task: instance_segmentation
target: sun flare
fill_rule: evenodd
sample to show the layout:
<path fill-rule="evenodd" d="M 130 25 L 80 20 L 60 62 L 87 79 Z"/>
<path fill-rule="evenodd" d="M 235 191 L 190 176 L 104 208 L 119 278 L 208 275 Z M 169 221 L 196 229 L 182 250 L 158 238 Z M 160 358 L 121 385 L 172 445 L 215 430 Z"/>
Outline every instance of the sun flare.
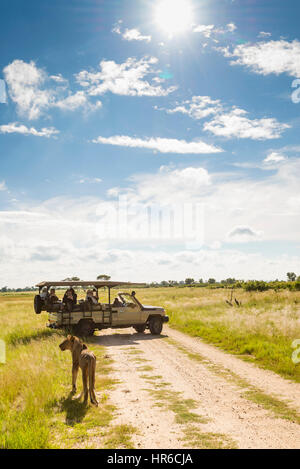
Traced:
<path fill-rule="evenodd" d="M 182 33 L 188 30 L 191 26 L 193 22 L 193 10 L 192 5 L 190 0 L 158 0 L 158 1 L 155 7 L 155 21 L 159 28 L 163 30 L 166 33 L 171 36 Z"/>

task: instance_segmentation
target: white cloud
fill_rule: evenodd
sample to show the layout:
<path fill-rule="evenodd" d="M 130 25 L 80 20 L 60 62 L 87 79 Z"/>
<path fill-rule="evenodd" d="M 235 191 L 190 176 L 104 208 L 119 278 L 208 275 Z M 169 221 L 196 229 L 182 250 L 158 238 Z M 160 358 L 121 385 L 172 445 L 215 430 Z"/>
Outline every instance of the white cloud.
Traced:
<path fill-rule="evenodd" d="M 212 190 L 211 186 L 212 182 L 211 178 L 207 170 L 201 167 L 189 167 L 178 169 L 166 166 L 162 166 L 156 174 L 135 175 L 131 179 L 135 186 L 135 193 L 138 194 L 138 199 L 143 203 L 153 202 L 162 204 L 162 205 L 180 202 L 184 203 L 193 201 L 203 196 Z M 120 196 L 120 189 L 116 195 Z M 132 197 L 132 193 L 129 193 L 129 197 Z"/>
<path fill-rule="evenodd" d="M 77 181 L 79 184 L 83 184 L 87 183 L 92 184 L 97 184 L 102 182 L 102 180 L 101 178 L 93 177 L 82 177 Z"/>
<path fill-rule="evenodd" d="M 257 278 L 257 271 L 260 278 L 273 279 L 277 277 L 284 278 L 287 271 L 296 270 L 300 260 L 299 256 L 274 256 L 271 263 L 269 258 L 261 254 L 246 254 L 236 249 L 197 249 L 192 251 L 184 248 L 171 251 L 164 247 L 145 249 L 137 245 L 134 249 L 111 247 L 101 243 L 98 238 L 89 238 L 84 247 L 77 245 L 73 230 L 69 229 L 59 230 L 60 238 L 60 243 L 54 241 L 58 237 L 52 226 L 50 234 L 46 235 L 47 223 L 43 228 L 41 224 L 35 226 L 39 235 L 39 243 L 34 243 L 28 235 L 29 231 L 28 224 L 25 228 L 26 237 L 22 236 L 23 225 L 18 226 L 12 237 L 0 235 L 0 267 L 0 284 L 15 287 L 35 284 L 45 278 L 63 279 L 71 275 L 78 275 L 84 279 L 96 278 L 98 274 L 104 271 L 115 279 L 127 281 L 158 281 L 172 279 L 181 280 L 189 276 L 196 278 L 202 277 L 206 279 L 212 277 L 219 279 L 226 278 L 230 275 L 236 278 Z M 30 268 L 24 280 L 24 270 L 30 262 Z M 83 227 L 85 235 L 89 231 L 84 222 Z M 79 214 L 73 212 L 68 214 L 76 218 Z M 13 216 L 18 217 L 17 209 Z M 55 219 L 54 211 L 50 216 Z M 99 264 L 102 269 L 99 273 Z"/>
<path fill-rule="evenodd" d="M 194 33 L 201 33 L 204 37 L 209 38 L 212 36 L 223 35 L 227 33 L 232 33 L 237 29 L 236 25 L 233 22 L 229 23 L 224 27 L 217 27 L 214 25 L 205 25 L 201 24 L 194 27 L 193 30 Z"/>
<path fill-rule="evenodd" d="M 15 60 L 3 69 L 4 76 L 8 86 L 10 96 L 12 100 L 17 106 L 18 113 L 30 119 L 37 119 L 48 110 L 55 107 L 59 108 L 65 111 L 73 111 L 81 107 L 90 110 L 101 106 L 100 102 L 93 104 L 89 102 L 88 98 L 83 91 L 79 91 L 73 94 L 68 89 L 68 81 L 64 79 L 61 75 L 54 75 L 50 76 L 42 69 L 37 67 L 33 61 L 27 63 L 21 60 Z M 52 86 L 54 81 L 55 87 Z"/>
<path fill-rule="evenodd" d="M 188 276 L 222 278 L 232 276 L 239 278 L 257 278 L 257 271 L 261 279 L 283 278 L 286 272 L 299 268 L 300 258 L 297 254 L 291 255 L 277 254 L 275 245 L 273 254 L 268 255 L 263 252 L 250 254 L 236 249 L 222 249 L 223 243 L 260 242 L 270 241 L 283 243 L 298 242 L 300 234 L 300 160 L 291 158 L 271 172 L 265 172 L 263 178 L 256 180 L 246 176 L 238 178 L 236 174 L 211 174 L 204 168 L 192 166 L 182 167 L 163 167 L 157 172 L 135 175 L 128 182 L 128 189 L 115 188 L 115 195 L 126 195 L 129 200 L 128 227 L 135 237 L 128 237 L 118 217 L 120 206 L 116 203 L 94 197 L 83 197 L 71 198 L 59 197 L 36 204 L 17 203 L 14 210 L 0 212 L 0 285 L 24 286 L 24 272 L 30 261 L 26 283 L 32 284 L 49 277 L 60 279 L 76 274 L 85 279 L 97 277 L 99 267 L 114 278 L 134 281 L 138 278 L 142 280 L 183 279 Z M 200 204 L 204 209 L 203 223 L 205 247 L 187 249 L 187 245 L 168 238 L 164 241 L 161 237 L 146 237 L 147 207 L 153 203 L 162 211 L 168 203 L 179 207 L 185 204 Z M 122 237 L 117 239 L 113 234 L 119 231 Z M 213 250 L 204 248 L 209 245 Z"/>
<path fill-rule="evenodd" d="M 0 181 L 0 191 L 6 191 L 7 189 L 7 188 L 6 184 L 4 180 Z"/>
<path fill-rule="evenodd" d="M 191 100 L 187 100 L 172 109 L 166 109 L 166 112 L 171 114 L 176 113 L 180 113 L 189 115 L 192 119 L 201 119 L 205 118 L 210 115 L 215 114 L 222 109 L 221 104 L 219 100 L 213 100 L 207 96 L 193 96 Z M 163 108 L 159 110 L 164 110 Z"/>
<path fill-rule="evenodd" d="M 258 36 L 260 38 L 264 38 L 273 36 L 272 35 L 272 34 L 268 32 L 261 31 Z"/>
<path fill-rule="evenodd" d="M 219 148 L 201 141 L 195 141 L 189 142 L 182 140 L 154 137 L 142 139 L 140 138 L 134 138 L 127 136 L 115 136 L 106 138 L 100 136 L 93 140 L 93 143 L 106 144 L 126 147 L 151 149 L 163 153 L 192 154 L 205 154 L 222 152 L 223 150 Z"/>
<path fill-rule="evenodd" d="M 138 28 L 127 29 L 127 27 L 124 32 L 122 32 L 121 27 L 121 26 L 123 22 L 122 20 L 119 20 L 117 24 L 113 27 L 112 32 L 121 35 L 124 40 L 131 41 L 142 41 L 151 42 L 152 37 L 149 35 L 142 35 Z"/>
<path fill-rule="evenodd" d="M 24 270 L 30 261 L 30 270 L 26 278 L 26 283 L 33 284 L 45 278 L 53 277 L 59 279 L 76 274 L 85 279 L 97 277 L 99 267 L 114 278 L 136 281 L 138 277 L 142 280 L 183 279 L 188 276 L 221 278 L 232 276 L 239 278 L 257 278 L 257 271 L 262 279 L 282 278 L 289 269 L 297 271 L 300 261 L 300 256 L 278 254 L 275 247 L 274 254 L 242 252 L 237 249 L 222 249 L 223 244 L 262 241 L 298 242 L 300 234 L 300 191 L 299 187 L 300 161 L 296 159 L 286 162 L 271 173 L 267 172 L 261 181 L 245 177 L 240 179 L 233 175 L 210 174 L 204 167 L 162 167 L 158 172 L 136 175 L 131 178 L 128 189 L 118 189 L 118 194 L 127 195 L 129 202 L 128 225 L 135 237 L 127 237 L 122 225 L 120 231 L 119 204 L 93 197 L 69 198 L 58 197 L 36 205 L 21 206 L 11 211 L 0 211 L 0 267 L 0 285 L 24 286 Z M 183 204 L 196 203 L 204 206 L 203 224 L 205 245 L 200 248 L 187 249 L 187 245 L 170 240 L 146 236 L 147 218 L 144 208 L 154 203 L 162 210 L 166 204 L 175 204 L 177 208 Z M 123 238 L 113 238 L 118 229 Z M 142 209 L 135 209 L 135 204 Z"/>
<path fill-rule="evenodd" d="M 79 91 L 72 95 L 73 94 L 71 94 L 65 98 L 58 101 L 53 104 L 54 107 L 57 107 L 65 111 L 73 111 L 79 108 L 85 108 L 88 110 L 94 110 L 102 107 L 102 105 L 101 101 L 98 101 L 94 104 L 90 103 L 87 97 L 83 91 Z"/>
<path fill-rule="evenodd" d="M 226 25 L 225 31 L 233 32 L 238 29 L 237 28 L 237 27 L 234 23 L 230 23 Z"/>
<path fill-rule="evenodd" d="M 59 75 L 53 75 L 49 77 L 52 80 L 58 83 L 65 84 L 69 83 L 68 82 L 68 80 L 64 78 L 61 74 L 57 74 Z"/>
<path fill-rule="evenodd" d="M 110 197 L 114 198 L 118 196 L 120 192 L 120 188 L 116 187 L 112 187 L 114 188 L 110 188 L 107 192 L 107 196 Z"/>
<path fill-rule="evenodd" d="M 142 35 L 138 29 L 134 28 L 132 29 L 126 29 L 123 35 L 122 34 L 123 39 L 127 40 L 128 41 L 143 41 L 150 42 L 151 40 L 151 36 L 149 35 Z"/>
<path fill-rule="evenodd" d="M 251 69 L 253 72 L 264 75 L 273 74 L 280 75 L 278 74 L 286 73 L 294 77 L 300 77 L 300 41 L 296 40 L 290 42 L 283 40 L 276 41 L 260 42 L 253 44 L 243 44 L 236 47 L 231 54 L 228 49 L 222 49 L 225 56 L 234 58 L 236 59 L 231 61 L 231 65 L 243 65 Z"/>
<path fill-rule="evenodd" d="M 202 34 L 207 38 L 209 38 L 214 31 L 214 25 L 197 25 L 193 30 L 193 32 L 197 33 L 201 33 Z"/>
<path fill-rule="evenodd" d="M 118 196 L 126 194 L 129 200 L 140 203 L 143 207 L 149 203 L 155 203 L 161 206 L 168 204 L 174 204 L 178 206 L 183 203 L 199 204 L 204 207 L 205 213 L 204 225 L 205 239 L 205 244 L 228 241 L 227 233 L 234 235 L 242 235 L 241 232 L 233 232 L 234 227 L 246 227 L 252 229 L 255 236 L 251 237 L 250 232 L 243 234 L 246 241 L 245 235 L 250 235 L 248 241 L 262 240 L 298 241 L 300 234 L 300 190 L 299 186 L 300 168 L 300 160 L 291 158 L 280 165 L 274 167 L 272 172 L 264 172 L 263 177 L 258 180 L 252 179 L 247 173 L 239 176 L 235 172 L 231 174 L 209 173 L 205 168 L 197 167 L 178 168 L 168 167 L 163 167 L 156 173 L 136 175 L 132 180 L 132 184 L 128 189 L 118 190 Z"/>
<path fill-rule="evenodd" d="M 60 132 L 53 127 L 47 128 L 42 128 L 41 130 L 37 130 L 33 127 L 28 127 L 22 124 L 20 124 L 16 122 L 7 124 L 3 125 L 0 125 L 0 133 L 4 134 L 17 133 L 25 135 L 30 135 L 42 137 L 46 137 L 48 138 L 56 136 L 56 135 Z"/>
<path fill-rule="evenodd" d="M 230 112 L 217 115 L 210 121 L 204 124 L 204 130 L 212 133 L 215 135 L 230 138 L 236 137 L 237 138 L 247 138 L 255 140 L 279 139 L 284 130 L 285 130 L 291 127 L 287 124 L 279 123 L 275 118 L 249 119 L 246 111 L 238 108 L 234 108 Z"/>
<path fill-rule="evenodd" d="M 260 232 L 258 232 L 252 229 L 251 227 L 247 226 L 235 226 L 228 234 L 228 240 L 232 242 L 247 242 L 259 239 L 259 237 L 263 234 Z"/>
<path fill-rule="evenodd" d="M 87 99 L 84 93 L 80 91 L 72 95 L 71 95 L 55 103 L 55 107 L 57 107 L 64 110 L 75 110 L 78 108 L 87 104 Z"/>
<path fill-rule="evenodd" d="M 281 162 L 286 160 L 286 158 L 283 154 L 276 152 L 272 152 L 264 159 L 264 163 L 276 163 Z"/>
<path fill-rule="evenodd" d="M 160 72 L 154 67 L 157 63 L 158 59 L 154 57 L 145 57 L 139 60 L 132 58 L 128 58 L 124 63 L 118 64 L 113 61 L 102 60 L 99 65 L 100 71 L 91 72 L 86 70 L 82 71 L 76 75 L 76 79 L 81 86 L 88 88 L 88 94 L 92 96 L 101 95 L 107 92 L 121 95 L 136 96 L 166 96 L 177 89 L 173 86 L 164 89 L 162 86 L 150 84 L 145 78 L 147 76 L 156 76 Z"/>
<path fill-rule="evenodd" d="M 42 69 L 38 69 L 33 61 L 27 63 L 21 60 L 16 60 L 5 67 L 3 71 L 6 82 L 8 86 L 11 99 L 16 103 L 20 114 L 27 115 L 29 119 L 35 119 L 39 117 L 43 109 L 47 108 L 54 98 L 53 92 L 52 91 L 40 88 L 46 82 L 46 74 Z"/>
<path fill-rule="evenodd" d="M 280 138 L 283 131 L 291 127 L 287 124 L 281 123 L 274 118 L 253 119 L 249 119 L 247 111 L 236 107 L 228 107 L 222 104 L 220 100 L 214 100 L 207 96 L 194 96 L 191 100 L 187 100 L 182 103 L 177 103 L 177 107 L 168 109 L 155 107 L 155 109 L 164 110 L 169 114 L 178 113 L 185 114 L 195 120 L 204 119 L 213 116 L 210 121 L 204 124 L 203 129 L 219 136 L 230 138 L 249 138 L 255 140 L 263 140 Z"/>

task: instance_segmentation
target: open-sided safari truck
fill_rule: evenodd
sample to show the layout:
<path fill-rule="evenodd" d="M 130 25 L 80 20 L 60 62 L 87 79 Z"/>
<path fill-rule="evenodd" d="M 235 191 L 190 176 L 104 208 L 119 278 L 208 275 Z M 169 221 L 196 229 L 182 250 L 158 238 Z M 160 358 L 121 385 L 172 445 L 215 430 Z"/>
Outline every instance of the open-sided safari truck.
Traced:
<path fill-rule="evenodd" d="M 36 285 L 39 289 L 39 294 L 34 297 L 34 308 L 37 315 L 46 310 L 49 314 L 49 321 L 47 326 L 51 328 L 68 329 L 73 329 L 76 334 L 83 336 L 88 336 L 93 334 L 96 329 L 100 330 L 108 328 L 124 328 L 133 327 L 137 332 L 142 333 L 148 328 L 152 334 L 161 334 L 163 323 L 168 322 L 169 319 L 165 312 L 164 308 L 153 306 L 145 306 L 138 300 L 134 291 L 130 293 L 119 292 L 113 303 L 111 301 L 111 289 L 118 287 L 122 287 L 127 288 L 135 286 L 143 286 L 144 284 L 110 281 L 60 281 L 56 282 L 52 281 L 47 282 L 45 281 Z M 75 301 L 71 308 L 66 305 L 62 300 L 50 301 L 49 296 L 50 288 L 63 287 L 67 289 L 75 287 L 93 288 L 95 294 L 96 302 L 92 302 L 83 300 Z M 105 288 L 108 292 L 108 301 L 106 304 L 99 299 L 98 292 L 99 288 Z"/>

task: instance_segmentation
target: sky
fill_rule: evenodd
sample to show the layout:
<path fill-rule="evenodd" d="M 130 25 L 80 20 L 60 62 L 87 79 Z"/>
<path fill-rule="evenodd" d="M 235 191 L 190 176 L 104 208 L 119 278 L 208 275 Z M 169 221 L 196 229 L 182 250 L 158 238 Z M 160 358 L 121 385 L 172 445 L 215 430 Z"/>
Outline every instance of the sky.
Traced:
<path fill-rule="evenodd" d="M 0 286 L 16 287 L 33 285 L 43 280 L 58 280 L 75 275 L 88 280 L 105 273 L 117 280 L 142 281 L 181 280 L 187 277 L 222 280 L 232 276 L 238 279 L 286 279 L 286 272 L 293 271 L 300 275 L 300 48 L 299 25 L 300 5 L 292 0 L 2 0 L 0 23 L 1 46 L 0 69 Z"/>

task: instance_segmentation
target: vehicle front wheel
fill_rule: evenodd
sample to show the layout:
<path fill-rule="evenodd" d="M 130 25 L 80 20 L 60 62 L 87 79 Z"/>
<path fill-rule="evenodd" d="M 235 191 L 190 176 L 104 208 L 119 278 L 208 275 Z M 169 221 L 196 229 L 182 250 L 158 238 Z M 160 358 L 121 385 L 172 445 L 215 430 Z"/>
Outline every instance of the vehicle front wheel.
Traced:
<path fill-rule="evenodd" d="M 95 328 L 93 321 L 89 320 L 82 320 L 76 325 L 75 330 L 75 334 L 80 335 L 78 336 L 85 337 L 92 336 L 94 332 Z"/>
<path fill-rule="evenodd" d="M 144 324 L 140 324 L 142 325 L 138 325 L 133 328 L 135 329 L 137 333 L 143 333 L 145 331 L 146 327 L 146 325 Z"/>
<path fill-rule="evenodd" d="M 150 318 L 149 323 L 149 327 L 151 334 L 158 335 L 161 333 L 163 325 L 161 317 L 157 316 L 155 317 Z"/>

